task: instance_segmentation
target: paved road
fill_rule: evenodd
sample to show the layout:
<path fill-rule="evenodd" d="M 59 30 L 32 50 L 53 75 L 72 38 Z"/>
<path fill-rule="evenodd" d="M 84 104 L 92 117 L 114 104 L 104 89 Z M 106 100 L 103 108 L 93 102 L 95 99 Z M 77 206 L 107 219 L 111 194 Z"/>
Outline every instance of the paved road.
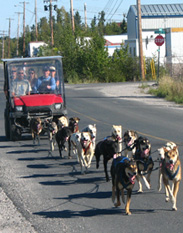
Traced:
<path fill-rule="evenodd" d="M 20 142 L 9 142 L 4 139 L 3 118 L 3 107 L 2 105 L 0 121 L 0 128 L 1 132 L 0 141 L 1 155 L 0 160 L 1 172 L 0 183 L 3 190 L 0 194 L 0 203 L 8 205 L 7 209 L 2 205 L 0 205 L 3 224 L 0 222 L 0 232 L 42 232 L 46 233 L 59 232 L 113 232 L 111 231 L 128 233 L 137 232 L 182 232 L 183 222 L 182 224 L 183 210 L 182 184 L 178 196 L 178 212 L 171 212 L 171 204 L 164 201 L 164 191 L 157 193 L 157 170 L 152 175 L 152 189 L 147 191 L 144 187 L 144 193 L 137 194 L 137 186 L 135 186 L 132 198 L 131 208 L 132 216 L 125 216 L 123 204 L 119 209 L 114 208 L 111 199 L 111 183 L 106 183 L 104 175 L 102 161 L 100 164 L 100 170 L 95 169 L 95 159 L 88 174 L 81 176 L 79 167 L 75 158 L 69 160 L 66 158 L 62 160 L 58 158 L 58 149 L 54 153 L 55 158 L 48 157 L 48 144 L 46 138 L 42 138 L 40 147 L 33 145 L 29 137 L 24 137 Z M 139 84 L 93 84 L 89 85 L 66 85 L 67 107 L 68 105 L 69 116 L 79 116 L 81 119 L 80 124 L 80 128 L 84 127 L 89 123 L 97 123 L 97 140 L 100 140 L 109 134 L 112 124 L 121 124 L 124 130 L 131 128 L 149 137 L 153 145 L 152 152 L 162 145 L 167 140 L 172 140 L 180 144 L 180 151 L 182 155 L 182 140 L 181 136 L 183 131 L 182 120 L 182 109 L 171 103 L 163 102 L 159 105 L 160 101 L 156 98 L 152 98 L 148 95 L 143 93 L 137 88 Z M 1 88 L 0 97 L 4 101 L 3 93 Z M 152 157 L 156 158 L 157 154 L 155 152 Z M 148 100 L 154 101 L 147 105 Z M 3 196 L 5 191 L 7 196 Z"/>

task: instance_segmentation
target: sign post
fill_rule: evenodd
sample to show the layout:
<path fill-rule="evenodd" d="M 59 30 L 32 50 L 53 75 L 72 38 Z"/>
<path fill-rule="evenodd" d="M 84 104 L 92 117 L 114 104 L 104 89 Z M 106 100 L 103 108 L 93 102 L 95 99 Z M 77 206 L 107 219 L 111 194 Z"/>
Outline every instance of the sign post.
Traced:
<path fill-rule="evenodd" d="M 161 47 L 164 43 L 164 37 L 161 35 L 157 35 L 159 36 L 156 36 L 154 41 L 157 46 L 159 47 L 158 50 L 158 81 L 159 79 L 159 70 L 160 56 L 160 45 Z"/>

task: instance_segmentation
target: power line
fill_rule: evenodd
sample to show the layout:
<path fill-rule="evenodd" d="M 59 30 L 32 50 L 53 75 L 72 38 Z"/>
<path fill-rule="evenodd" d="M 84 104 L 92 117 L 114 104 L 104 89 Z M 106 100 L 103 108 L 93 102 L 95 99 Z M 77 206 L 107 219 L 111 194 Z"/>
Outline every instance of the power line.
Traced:
<path fill-rule="evenodd" d="M 114 15 L 119 8 L 123 1 L 124 0 L 121 0 L 121 1 L 113 14 L 110 19 L 111 20 Z"/>
<path fill-rule="evenodd" d="M 114 0 L 109 0 L 103 10 L 105 12 L 111 7 L 107 7 L 109 6 L 107 5 L 112 6 L 112 4 Z"/>
<path fill-rule="evenodd" d="M 116 0 L 115 4 L 114 5 L 111 10 L 106 17 L 106 21 L 108 17 L 108 15 L 112 13 L 114 9 L 116 4 L 117 4 L 118 0 Z"/>

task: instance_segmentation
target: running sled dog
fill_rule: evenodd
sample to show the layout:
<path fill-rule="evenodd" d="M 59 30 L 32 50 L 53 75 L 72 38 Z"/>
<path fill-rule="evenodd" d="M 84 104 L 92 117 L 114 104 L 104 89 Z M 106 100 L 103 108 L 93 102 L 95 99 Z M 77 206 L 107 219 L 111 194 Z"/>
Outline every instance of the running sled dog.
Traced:
<path fill-rule="evenodd" d="M 125 211 L 127 215 L 131 215 L 130 208 L 131 197 L 132 191 L 133 188 L 135 183 L 135 179 L 137 175 L 137 166 L 135 161 L 126 157 L 122 156 L 120 156 L 113 160 L 111 168 L 112 186 L 112 198 L 113 204 L 115 201 L 115 192 L 117 196 L 117 202 L 114 204 L 116 208 L 117 207 L 121 205 L 120 198 L 120 191 L 123 203 L 125 203 L 124 190 L 127 190 L 127 199 L 125 209 Z"/>
<path fill-rule="evenodd" d="M 170 199 L 172 203 L 172 210 L 177 210 L 176 202 L 177 200 L 177 195 L 179 190 L 179 186 L 181 179 L 181 163 L 179 157 L 178 147 L 174 145 L 173 149 L 168 149 L 165 147 L 163 147 L 164 153 L 164 159 L 162 160 L 161 175 L 162 173 L 163 182 L 165 186 L 165 189 L 166 201 L 167 203 Z M 171 180 L 173 184 L 172 187 L 173 188 L 171 188 L 169 183 Z"/>

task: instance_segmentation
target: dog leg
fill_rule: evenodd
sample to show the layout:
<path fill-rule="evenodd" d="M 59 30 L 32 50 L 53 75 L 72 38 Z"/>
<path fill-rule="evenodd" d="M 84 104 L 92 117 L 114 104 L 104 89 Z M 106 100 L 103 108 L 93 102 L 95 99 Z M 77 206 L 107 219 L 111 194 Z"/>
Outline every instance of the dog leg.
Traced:
<path fill-rule="evenodd" d="M 90 168 L 92 159 L 93 159 L 94 153 L 92 151 L 89 155 L 88 168 Z"/>
<path fill-rule="evenodd" d="M 139 175 L 136 176 L 136 177 L 138 184 L 139 188 L 137 192 L 142 193 L 143 192 L 142 188 L 142 184 L 141 184 Z"/>
<path fill-rule="evenodd" d="M 50 145 L 51 151 L 54 151 L 54 144 L 52 139 L 50 142 Z"/>
<path fill-rule="evenodd" d="M 120 198 L 120 191 L 118 187 L 116 188 L 117 198 L 117 204 L 116 202 L 115 207 L 117 207 L 121 205 Z"/>
<path fill-rule="evenodd" d="M 127 194 L 127 205 L 126 203 L 125 211 L 127 215 L 131 215 L 131 213 L 129 209 L 130 207 L 131 200 L 131 196 L 132 190 L 130 189 L 128 189 Z"/>
<path fill-rule="evenodd" d="M 158 191 L 161 191 L 162 187 L 162 173 L 161 168 L 159 168 L 159 172 L 158 181 Z"/>
<path fill-rule="evenodd" d="M 165 199 L 167 203 L 171 198 L 171 202 L 173 203 L 173 207 L 175 202 L 175 201 L 172 190 L 171 190 L 168 180 L 167 180 L 164 182 L 165 188 L 166 199 Z M 169 197 L 170 195 L 170 199 Z"/>
<path fill-rule="evenodd" d="M 105 158 L 103 161 L 105 174 L 106 178 L 106 181 L 109 182 L 109 176 L 107 170 L 107 160 Z"/>
<path fill-rule="evenodd" d="M 62 148 L 60 143 L 58 144 L 59 150 L 59 154 L 62 159 L 63 157 L 62 152 Z"/>
<path fill-rule="evenodd" d="M 167 179 L 163 176 L 163 181 L 165 188 L 165 201 L 168 202 L 170 201 L 169 194 L 169 190 L 168 189 L 169 183 Z"/>
<path fill-rule="evenodd" d="M 121 197 L 124 204 L 125 204 L 125 198 L 124 193 L 124 189 L 122 189 L 121 192 Z"/>
<path fill-rule="evenodd" d="M 38 145 L 39 147 L 40 145 L 40 139 L 39 135 L 37 135 Z"/>
<path fill-rule="evenodd" d="M 148 188 L 146 189 L 150 189 L 150 185 L 148 181 L 145 176 L 142 175 L 142 179 L 144 180 L 145 186 Z"/>
<path fill-rule="evenodd" d="M 48 134 L 50 145 L 50 150 L 53 151 L 54 151 L 54 147 L 53 136 L 51 132 L 48 132 Z"/>
<path fill-rule="evenodd" d="M 172 209 L 173 210 L 175 210 L 176 211 L 177 209 L 176 205 L 177 195 L 179 188 L 180 181 L 176 182 L 176 181 L 172 184 L 174 184 L 173 194 L 174 198 L 174 203 Z"/>
<path fill-rule="evenodd" d="M 170 201 L 169 194 L 167 187 L 166 185 L 165 188 L 165 201 L 168 202 Z"/>
<path fill-rule="evenodd" d="M 112 188 L 112 201 L 114 204 L 115 200 L 115 193 L 116 189 L 115 191 L 115 185 L 113 185 Z"/>
<path fill-rule="evenodd" d="M 85 170 L 87 170 L 87 165 L 85 161 L 83 150 L 84 149 L 78 149 L 79 162 L 80 164 L 81 170 L 81 174 L 84 174 L 83 168 L 85 167 Z"/>
<path fill-rule="evenodd" d="M 175 205 L 175 201 L 172 190 L 171 189 L 169 184 L 168 183 L 167 187 L 171 200 L 171 202 L 173 203 L 173 207 Z"/>

